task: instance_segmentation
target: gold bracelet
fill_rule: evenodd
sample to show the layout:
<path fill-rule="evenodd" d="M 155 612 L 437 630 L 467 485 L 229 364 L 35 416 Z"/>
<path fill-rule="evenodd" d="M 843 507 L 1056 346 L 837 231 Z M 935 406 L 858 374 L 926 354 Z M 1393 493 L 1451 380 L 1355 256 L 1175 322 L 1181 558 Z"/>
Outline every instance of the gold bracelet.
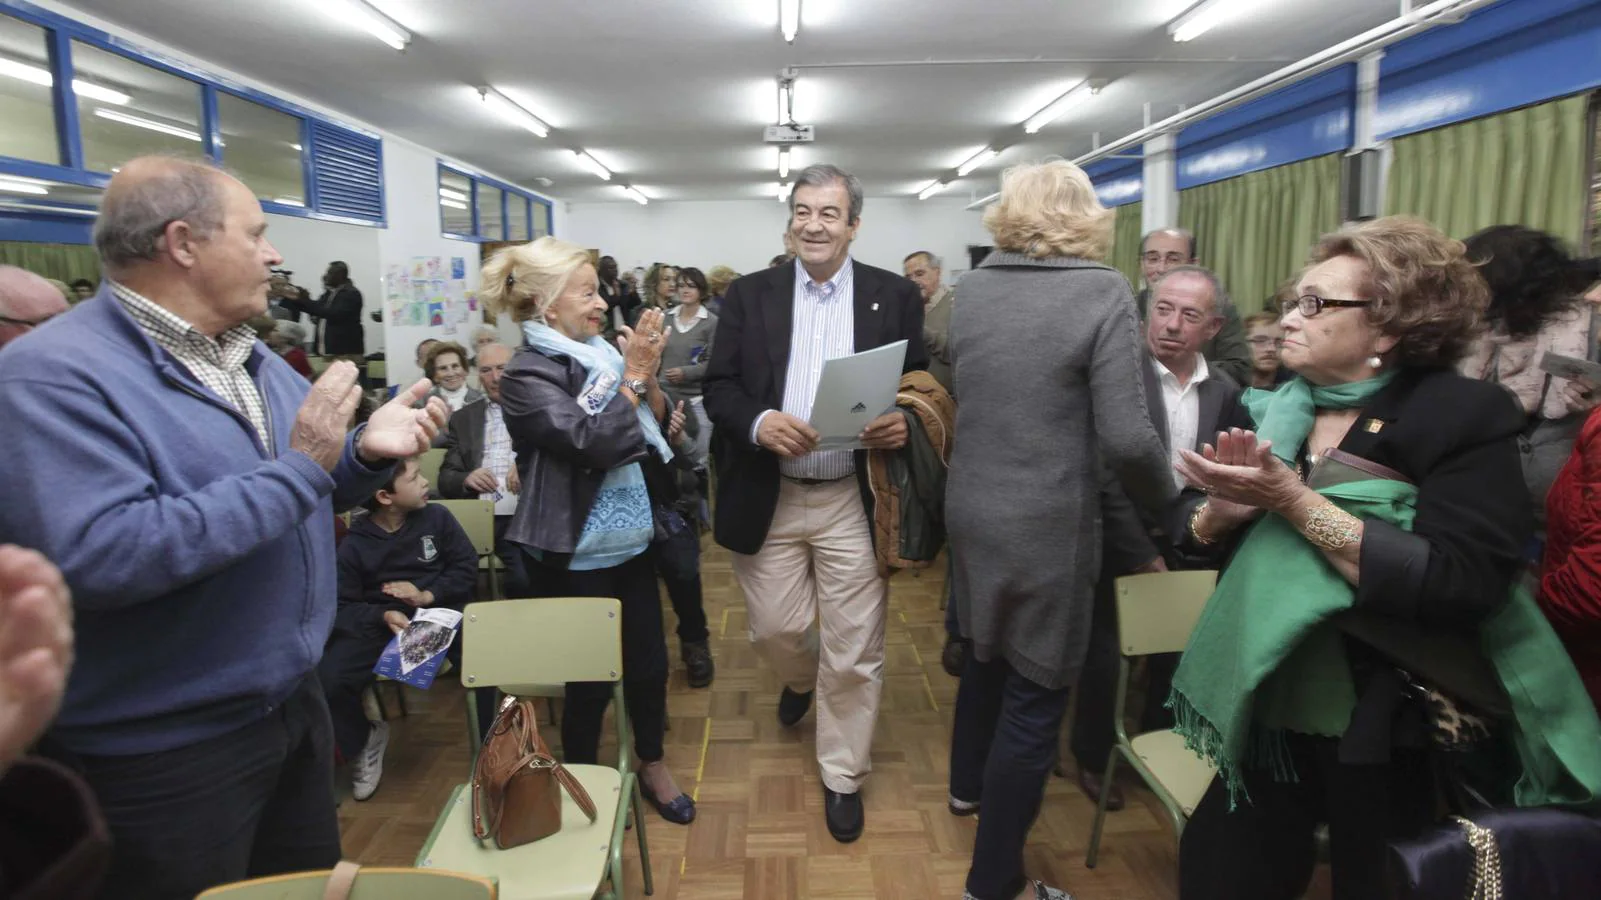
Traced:
<path fill-rule="evenodd" d="M 1307 508 L 1305 523 L 1300 529 L 1310 542 L 1321 549 L 1330 550 L 1340 550 L 1360 540 L 1362 536 L 1362 521 L 1331 502 L 1322 502 Z"/>
<path fill-rule="evenodd" d="M 1196 543 L 1203 546 L 1212 545 L 1218 542 L 1216 538 L 1203 535 L 1200 526 L 1200 520 L 1203 514 L 1208 507 L 1208 501 L 1202 501 L 1193 511 L 1188 522 L 1188 528 Z"/>

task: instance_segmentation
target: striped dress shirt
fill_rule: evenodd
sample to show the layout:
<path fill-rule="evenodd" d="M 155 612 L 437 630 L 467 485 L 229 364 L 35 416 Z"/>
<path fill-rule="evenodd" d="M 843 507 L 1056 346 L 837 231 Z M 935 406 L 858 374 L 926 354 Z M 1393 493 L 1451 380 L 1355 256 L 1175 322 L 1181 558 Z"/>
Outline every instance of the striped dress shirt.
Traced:
<path fill-rule="evenodd" d="M 143 331 L 227 405 L 243 415 L 252 426 L 269 454 L 276 452 L 267 425 L 265 409 L 259 388 L 245 366 L 257 340 L 255 330 L 243 324 L 227 329 L 213 338 L 199 332 L 188 321 L 123 285 L 111 280 L 110 285 L 115 297 Z"/>
<path fill-rule="evenodd" d="M 854 310 L 853 261 L 848 257 L 832 279 L 820 284 L 813 282 L 797 258 L 790 352 L 781 410 L 805 422 L 809 419 L 825 360 L 852 355 L 854 350 Z M 855 474 L 853 451 L 836 450 L 810 453 L 802 457 L 780 459 L 780 474 L 793 478 L 834 480 Z"/>

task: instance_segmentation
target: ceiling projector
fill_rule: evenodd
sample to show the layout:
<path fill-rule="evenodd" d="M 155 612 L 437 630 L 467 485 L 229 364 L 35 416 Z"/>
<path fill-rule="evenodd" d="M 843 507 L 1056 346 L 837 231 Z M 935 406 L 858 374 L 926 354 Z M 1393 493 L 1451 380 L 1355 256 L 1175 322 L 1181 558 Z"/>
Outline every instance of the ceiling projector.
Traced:
<path fill-rule="evenodd" d="M 793 123 L 766 126 L 764 130 L 764 142 L 770 144 L 787 144 L 810 143 L 815 141 L 815 127 Z"/>

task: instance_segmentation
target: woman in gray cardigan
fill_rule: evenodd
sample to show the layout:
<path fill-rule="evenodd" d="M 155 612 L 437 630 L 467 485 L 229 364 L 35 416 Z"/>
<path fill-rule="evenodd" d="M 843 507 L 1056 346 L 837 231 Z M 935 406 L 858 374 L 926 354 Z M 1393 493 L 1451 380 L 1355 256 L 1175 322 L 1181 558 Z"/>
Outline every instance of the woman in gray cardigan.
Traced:
<path fill-rule="evenodd" d="M 710 359 L 718 318 L 703 305 L 709 295 L 707 279 L 699 269 L 687 267 L 678 271 L 677 305 L 667 312 L 673 339 L 662 353 L 660 378 L 677 394 L 686 399 L 687 413 L 694 416 L 700 426 L 690 454 L 698 470 L 706 467 L 712 427 L 702 404 L 702 382 Z"/>
<path fill-rule="evenodd" d="M 973 647 L 961 678 L 952 737 L 950 810 L 964 816 L 983 809 L 966 886 L 969 900 L 1058 899 L 1068 894 L 1024 877 L 1023 845 L 1039 810 L 1046 778 L 1057 758 L 1057 736 L 1086 650 L 1101 550 L 1099 485 L 1103 464 L 1116 472 L 1134 502 L 1157 511 L 1174 493 L 1170 462 L 1145 408 L 1133 295 L 1123 275 L 1099 262 L 1109 250 L 1113 214 L 1098 203 L 1087 175 L 1069 162 L 1059 160 L 1015 167 L 1004 175 L 1000 198 L 984 215 L 997 250 L 958 284 L 949 339 L 958 407 L 946 509 L 961 630 Z"/>

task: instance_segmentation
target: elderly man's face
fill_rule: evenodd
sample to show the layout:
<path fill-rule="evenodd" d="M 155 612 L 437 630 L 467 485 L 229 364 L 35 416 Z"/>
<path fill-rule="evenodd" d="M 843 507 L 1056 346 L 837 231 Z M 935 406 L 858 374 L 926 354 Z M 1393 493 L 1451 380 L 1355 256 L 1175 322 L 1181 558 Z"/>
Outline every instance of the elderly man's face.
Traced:
<path fill-rule="evenodd" d="M 835 181 L 819 185 L 805 185 L 795 188 L 792 197 L 793 209 L 789 232 L 804 265 L 825 267 L 843 263 L 859 227 L 859 221 L 850 221 L 850 197 L 845 183 Z"/>
<path fill-rule="evenodd" d="M 25 270 L 8 268 L 0 272 L 0 348 L 50 319 L 66 311 L 68 306 L 61 292 L 43 278 Z"/>
<path fill-rule="evenodd" d="M 1152 355 L 1170 369 L 1188 367 L 1205 342 L 1215 337 L 1222 323 L 1217 313 L 1213 288 L 1209 280 L 1193 273 L 1179 273 L 1161 281 L 1152 297 L 1147 326 L 1147 342 Z"/>
<path fill-rule="evenodd" d="M 939 289 L 942 272 L 926 254 L 917 254 L 904 263 L 904 274 L 919 287 L 925 303 L 931 299 Z"/>
<path fill-rule="evenodd" d="M 223 225 L 206 239 L 193 242 L 194 261 L 190 273 L 197 281 L 200 295 L 208 299 L 219 319 L 234 325 L 265 313 L 272 268 L 282 263 L 282 258 L 266 237 L 267 222 L 258 202 L 250 190 L 233 178 L 223 178 Z"/>
<path fill-rule="evenodd" d="M 1168 232 L 1158 232 L 1149 236 L 1144 245 L 1141 256 L 1142 274 L 1147 285 L 1152 285 L 1164 274 L 1171 269 L 1183 264 L 1192 263 L 1188 238 Z"/>

